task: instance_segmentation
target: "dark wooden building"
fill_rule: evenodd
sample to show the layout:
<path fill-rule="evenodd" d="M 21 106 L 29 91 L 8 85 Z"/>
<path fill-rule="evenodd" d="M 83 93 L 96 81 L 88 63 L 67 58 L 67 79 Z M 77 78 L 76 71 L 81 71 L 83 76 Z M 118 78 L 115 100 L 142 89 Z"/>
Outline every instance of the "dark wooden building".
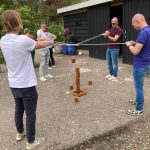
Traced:
<path fill-rule="evenodd" d="M 149 24 L 150 22 L 150 0 L 90 0 L 81 3 L 62 8 L 58 9 L 56 13 L 62 14 L 64 23 L 64 26 L 67 26 L 71 28 L 76 38 L 76 41 L 79 42 L 92 37 L 98 35 L 106 30 L 110 28 L 110 22 L 111 18 L 116 17 L 120 18 L 119 19 L 119 26 L 121 26 L 126 33 L 126 36 L 122 36 L 122 42 L 124 42 L 128 40 L 135 40 L 138 33 L 138 32 L 133 29 L 131 22 L 133 16 L 137 13 L 143 13 L 147 20 Z M 89 56 L 94 58 L 105 59 L 106 48 L 108 48 L 105 46 L 90 46 L 86 47 L 82 47 L 89 50 Z M 122 57 L 122 59 L 123 63 L 132 64 L 133 58 L 133 56 L 125 45 L 121 45 L 120 48 L 120 57 Z M 86 43 L 92 43 L 90 44 L 98 43 L 102 43 L 107 41 L 102 37 L 98 38 Z"/>

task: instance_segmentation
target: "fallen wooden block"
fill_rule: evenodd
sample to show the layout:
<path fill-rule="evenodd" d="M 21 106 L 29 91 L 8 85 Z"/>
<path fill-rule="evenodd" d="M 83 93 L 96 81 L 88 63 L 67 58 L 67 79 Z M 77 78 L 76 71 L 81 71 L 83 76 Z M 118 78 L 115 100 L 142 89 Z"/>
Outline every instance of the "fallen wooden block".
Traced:
<path fill-rule="evenodd" d="M 80 102 L 79 101 L 78 97 L 74 97 L 75 104 L 76 103 Z"/>
<path fill-rule="evenodd" d="M 76 61 L 75 58 L 72 58 L 71 61 L 73 63 L 77 62 Z"/>
<path fill-rule="evenodd" d="M 69 86 L 69 89 L 72 90 L 73 90 L 73 85 Z"/>
<path fill-rule="evenodd" d="M 93 84 L 92 81 L 88 81 L 88 84 L 91 85 Z"/>
<path fill-rule="evenodd" d="M 73 92 L 73 96 L 78 97 L 80 97 L 86 95 L 86 93 L 84 91 L 80 90 L 81 91 L 74 90 Z"/>

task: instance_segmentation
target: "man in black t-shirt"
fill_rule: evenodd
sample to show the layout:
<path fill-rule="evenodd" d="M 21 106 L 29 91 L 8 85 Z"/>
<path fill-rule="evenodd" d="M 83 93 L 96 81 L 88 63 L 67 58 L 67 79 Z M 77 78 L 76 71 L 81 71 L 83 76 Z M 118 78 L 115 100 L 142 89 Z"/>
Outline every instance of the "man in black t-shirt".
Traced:
<path fill-rule="evenodd" d="M 119 45 L 117 44 L 113 44 L 115 45 L 108 44 L 106 55 L 107 65 L 108 65 L 109 73 L 105 78 L 110 80 L 113 81 L 117 82 L 118 81 L 117 77 L 118 69 L 118 61 L 119 49 Z M 121 36 L 122 34 L 122 30 L 118 25 L 118 18 L 114 17 L 111 21 L 112 28 L 111 28 L 103 33 L 102 35 L 108 39 L 108 43 L 119 43 L 120 41 Z"/>

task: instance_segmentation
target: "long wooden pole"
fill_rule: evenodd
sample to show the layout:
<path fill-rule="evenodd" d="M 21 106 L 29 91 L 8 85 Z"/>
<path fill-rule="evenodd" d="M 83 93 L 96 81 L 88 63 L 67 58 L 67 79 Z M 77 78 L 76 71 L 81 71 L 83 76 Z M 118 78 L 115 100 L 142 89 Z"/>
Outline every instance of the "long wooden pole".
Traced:
<path fill-rule="evenodd" d="M 77 68 L 75 69 L 76 75 L 75 79 L 76 83 L 76 91 L 78 95 L 80 92 L 80 68 Z"/>

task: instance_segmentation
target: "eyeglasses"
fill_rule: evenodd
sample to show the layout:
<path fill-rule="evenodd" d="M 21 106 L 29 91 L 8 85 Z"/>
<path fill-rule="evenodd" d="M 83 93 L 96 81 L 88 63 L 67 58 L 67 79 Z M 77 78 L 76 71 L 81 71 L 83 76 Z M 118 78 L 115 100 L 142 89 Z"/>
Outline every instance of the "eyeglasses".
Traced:
<path fill-rule="evenodd" d="M 111 23 L 112 25 L 116 25 L 116 23 Z"/>

